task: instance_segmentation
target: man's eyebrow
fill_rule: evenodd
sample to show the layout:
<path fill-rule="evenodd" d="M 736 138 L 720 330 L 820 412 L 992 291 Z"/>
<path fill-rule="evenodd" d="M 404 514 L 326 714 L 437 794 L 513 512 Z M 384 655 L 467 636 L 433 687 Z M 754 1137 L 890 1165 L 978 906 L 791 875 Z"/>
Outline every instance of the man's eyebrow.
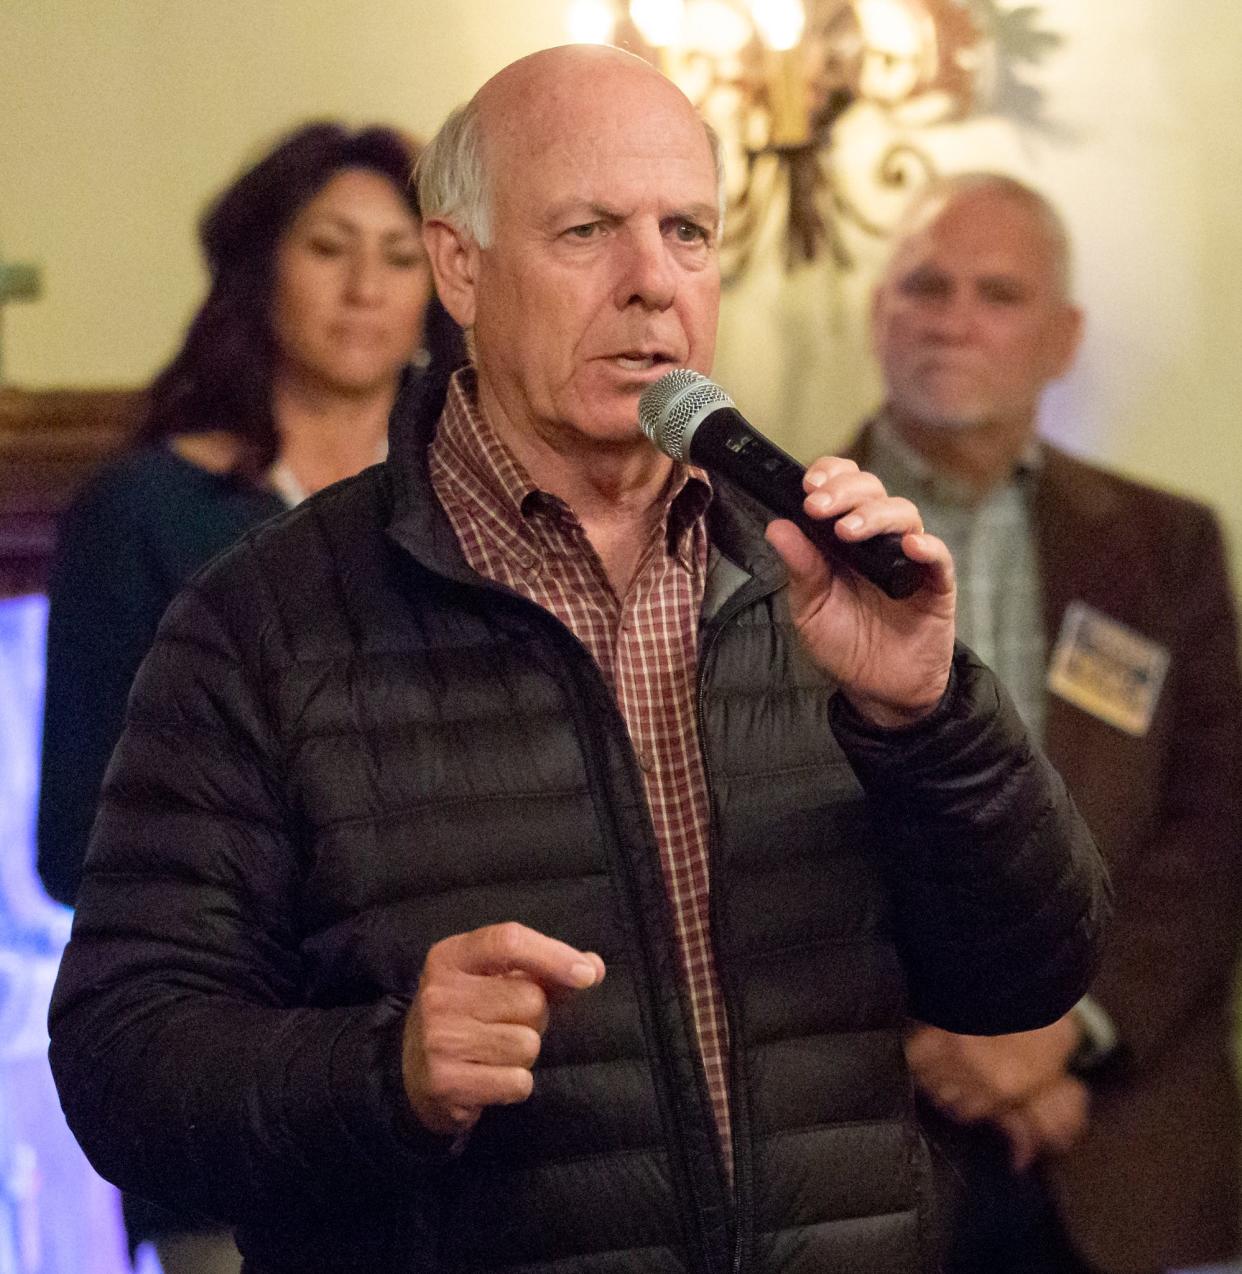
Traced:
<path fill-rule="evenodd" d="M 621 211 L 584 198 L 569 198 L 554 205 L 546 212 L 545 221 L 552 226 L 558 226 L 567 223 L 583 223 L 597 220 L 614 221 L 622 220 L 625 214 Z"/>
<path fill-rule="evenodd" d="M 940 267 L 924 262 L 919 262 L 899 272 L 895 275 L 898 285 L 918 285 L 930 283 L 942 284 L 948 282 L 948 273 Z"/>
<path fill-rule="evenodd" d="M 1026 295 L 1035 290 L 1034 286 L 1031 281 L 1024 277 L 1014 274 L 1003 272 L 981 274 L 977 281 L 977 286 L 983 290 L 994 291 L 1000 290 L 1022 295 Z"/>
<path fill-rule="evenodd" d="M 548 211 L 545 218 L 548 225 L 555 226 L 571 223 L 596 221 L 621 222 L 628 215 L 624 210 L 586 199 L 569 198 L 554 205 Z M 719 211 L 715 203 L 697 202 L 676 206 L 664 215 L 664 219 L 683 219 L 715 228 L 719 219 Z"/>
<path fill-rule="evenodd" d="M 714 203 L 694 202 L 673 210 L 669 215 L 675 218 L 682 218 L 714 228 L 719 220 L 719 207 Z"/>

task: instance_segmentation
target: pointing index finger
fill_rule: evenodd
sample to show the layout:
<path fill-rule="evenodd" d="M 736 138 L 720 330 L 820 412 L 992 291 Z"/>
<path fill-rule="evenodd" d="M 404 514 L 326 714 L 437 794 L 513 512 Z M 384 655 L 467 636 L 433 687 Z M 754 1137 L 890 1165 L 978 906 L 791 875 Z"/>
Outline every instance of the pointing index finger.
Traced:
<path fill-rule="evenodd" d="M 566 943 L 516 922 L 506 922 L 475 930 L 451 939 L 453 961 L 462 972 L 483 976 L 517 973 L 526 975 L 546 988 L 557 987 L 586 990 L 602 981 L 605 971 L 603 961 L 593 952 L 584 953 Z"/>

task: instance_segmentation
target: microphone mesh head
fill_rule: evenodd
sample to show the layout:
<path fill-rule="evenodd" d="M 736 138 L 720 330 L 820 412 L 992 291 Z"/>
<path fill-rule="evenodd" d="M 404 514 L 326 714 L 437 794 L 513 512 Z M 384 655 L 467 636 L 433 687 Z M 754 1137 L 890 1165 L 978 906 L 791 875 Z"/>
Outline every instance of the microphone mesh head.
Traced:
<path fill-rule="evenodd" d="M 646 436 L 661 450 L 674 459 L 685 462 L 688 458 L 689 437 L 687 433 L 710 410 L 734 406 L 733 400 L 720 386 L 698 372 L 688 369 L 675 369 L 650 385 L 641 393 L 638 406 L 639 421 Z"/>

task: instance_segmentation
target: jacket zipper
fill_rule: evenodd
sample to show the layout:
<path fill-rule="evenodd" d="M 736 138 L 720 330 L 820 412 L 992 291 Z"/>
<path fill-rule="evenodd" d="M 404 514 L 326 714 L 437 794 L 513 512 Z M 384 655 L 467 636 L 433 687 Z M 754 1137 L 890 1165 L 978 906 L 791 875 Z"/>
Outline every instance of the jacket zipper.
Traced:
<path fill-rule="evenodd" d="M 573 634 L 553 616 L 553 648 L 565 634 L 570 640 L 573 659 L 585 658 L 589 685 L 579 681 L 571 659 L 562 664 L 570 680 L 587 690 L 586 701 L 597 700 L 601 709 L 601 718 L 612 718 L 620 725 L 622 746 L 629 756 L 636 792 L 644 791 L 632 745 L 615 702 L 607 691 L 589 653 Z M 640 918 L 646 913 L 639 885 L 628 863 L 628 856 L 622 848 L 622 838 L 611 815 L 612 803 L 605 800 L 596 805 L 601 813 L 608 811 L 608 825 L 615 856 L 634 904 L 636 917 L 643 931 L 650 926 Z M 654 988 L 656 980 L 651 965 L 651 941 L 644 941 L 640 952 L 644 994 L 654 1023 L 658 1024 L 659 1014 Z M 581 711 L 582 702 L 576 694 L 569 694 L 568 699 L 574 706 L 575 725 L 584 740 L 593 740 L 602 727 L 590 711 Z M 659 1068 L 663 1075 L 667 1106 L 675 1124 L 681 1124 L 671 1070 L 664 1049 L 657 1044 Z M 601 748 L 584 748 L 584 760 L 593 776 L 593 790 L 606 795 L 611 788 L 602 771 Z M 670 1157 L 680 1161 L 684 1195 L 693 1205 L 695 1191 L 691 1188 L 692 1170 L 684 1154 L 684 1138 L 680 1138 Z M 704 1270 L 711 1270 L 711 1245 L 703 1228 L 701 1210 L 692 1205 Z M 531 605 L 528 599 L 512 594 L 522 605 Z M 658 1042 L 663 1034 L 656 1029 L 655 1036 Z M 657 852 L 653 842 L 649 848 Z"/>
<path fill-rule="evenodd" d="M 714 796 L 713 772 L 706 744 L 705 713 L 705 672 L 720 634 L 727 623 L 744 608 L 775 590 L 769 589 L 752 595 L 743 587 L 725 601 L 717 617 L 707 624 L 706 637 L 698 662 L 696 704 L 700 754 L 702 759 L 709 812 L 709 909 L 711 946 L 722 993 L 729 1036 L 729 1100 L 733 1148 L 733 1200 L 735 1227 L 732 1274 L 742 1274 L 749 1245 L 753 1186 L 748 1105 L 738 1097 L 741 1091 L 740 1077 L 744 1069 L 744 1051 L 740 1043 L 740 1026 L 735 1008 L 737 998 L 728 991 L 733 978 L 721 957 L 719 941 L 721 918 L 716 882 L 720 879 L 721 862 Z"/>
<path fill-rule="evenodd" d="M 733 1134 L 733 1186 L 731 1196 L 736 1224 L 730 1274 L 742 1274 L 749 1238 L 749 1213 L 752 1191 L 748 1112 L 738 1098 L 743 1053 L 739 1046 L 738 1022 L 732 1007 L 735 999 L 726 992 L 730 978 L 721 960 L 717 935 L 720 925 L 716 891 L 711 888 L 709 905 L 710 941 L 722 990 L 729 1039 L 729 1103 Z M 709 622 L 696 673 L 696 715 L 709 813 L 708 845 L 710 882 L 715 880 L 719 861 L 711 763 L 705 746 L 704 671 L 723 627 L 742 609 L 776 590 L 765 586 L 753 593 L 744 585 L 725 601 L 715 619 Z M 585 657 L 591 670 L 590 689 L 608 714 L 621 723 L 624 748 L 630 753 L 631 769 L 637 770 L 637 762 L 616 705 L 608 693 L 598 694 L 603 687 L 588 651 L 562 622 L 551 615 L 553 649 L 567 635 L 574 658 Z M 546 619 L 548 614 L 518 592 L 486 580 L 482 590 L 498 593 L 517 603 L 520 611 L 530 607 Z M 621 839 L 613 819 L 608 820 L 628 887 L 641 913 L 642 901 L 636 880 L 625 864 L 626 856 L 619 848 Z M 654 976 L 650 964 L 647 942 L 642 951 L 645 993 L 654 1015 Z M 599 791 L 608 791 L 597 750 L 592 748 L 585 753 Z M 702 1228 L 699 1210 L 694 1208 L 705 1270 L 711 1268 L 711 1246 Z M 576 714 L 577 726 L 584 738 L 591 738 L 598 728 L 590 713 Z M 661 1050 L 659 1067 L 664 1073 L 669 1109 L 675 1114 L 678 1104 L 672 1096 L 668 1064 Z M 564 666 L 571 679 L 577 681 L 570 662 Z M 690 1169 L 683 1159 L 682 1170 L 688 1181 Z M 709 1109 L 706 1116 L 714 1123 L 714 1113 Z M 577 696 L 568 697 L 577 707 Z"/>

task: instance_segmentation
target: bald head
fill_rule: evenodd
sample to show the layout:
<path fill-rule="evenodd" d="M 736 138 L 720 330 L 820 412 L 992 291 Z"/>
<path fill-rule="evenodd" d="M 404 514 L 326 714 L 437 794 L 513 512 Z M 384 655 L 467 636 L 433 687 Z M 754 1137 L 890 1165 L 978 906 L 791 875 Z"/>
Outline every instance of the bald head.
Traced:
<path fill-rule="evenodd" d="M 673 114 L 692 111 L 690 104 L 672 83 L 642 59 L 615 48 L 593 45 L 572 45 L 542 50 L 510 64 L 486 82 L 474 97 L 490 164 L 501 165 L 541 151 L 548 145 L 558 145 L 565 135 L 589 126 L 617 94 L 630 92 Z"/>
<path fill-rule="evenodd" d="M 575 107 L 603 95 L 608 86 L 624 82 L 641 84 L 642 91 L 675 97 L 688 106 L 683 94 L 664 76 L 643 59 L 615 47 L 582 43 L 543 49 L 519 59 L 500 70 L 477 91 L 473 101 L 493 126 L 506 121 L 517 128 L 538 119 L 566 122 L 560 111 L 566 105 Z"/>
<path fill-rule="evenodd" d="M 485 248 L 491 243 L 493 203 L 509 172 L 530 156 L 585 127 L 593 107 L 606 106 L 616 93 L 633 94 L 657 110 L 694 114 L 692 106 L 676 86 L 642 59 L 618 49 L 596 45 L 568 45 L 538 51 L 503 68 L 480 88 L 472 99 L 452 113 L 421 156 L 416 170 L 421 215 L 450 221 Z M 723 223 L 725 193 L 723 151 L 716 133 L 700 120 L 716 174 L 718 222 Z"/>
<path fill-rule="evenodd" d="M 1071 301 L 1073 293 L 1073 267 L 1071 241 L 1064 219 L 1050 200 L 1034 187 L 1008 175 L 986 171 L 972 171 L 937 178 L 921 189 L 911 201 L 893 236 L 894 248 L 890 269 L 906 243 L 927 228 L 929 224 L 967 204 L 1008 203 L 1028 213 L 1031 236 L 1039 241 L 1048 256 L 1056 286 L 1063 300 Z"/>

